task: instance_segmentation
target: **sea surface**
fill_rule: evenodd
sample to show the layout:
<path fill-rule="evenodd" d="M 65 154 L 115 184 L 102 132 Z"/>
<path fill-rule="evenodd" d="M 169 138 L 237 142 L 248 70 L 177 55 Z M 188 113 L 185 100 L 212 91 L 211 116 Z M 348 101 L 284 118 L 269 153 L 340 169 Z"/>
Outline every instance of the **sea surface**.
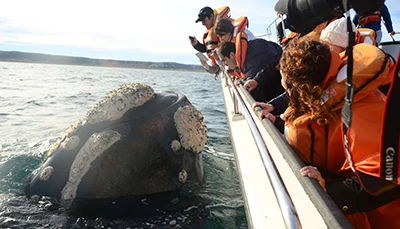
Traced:
<path fill-rule="evenodd" d="M 205 72 L 151 70 L 39 64 L 0 62 L 0 228 L 174 228 L 247 228 L 246 217 L 233 155 L 219 79 L 214 81 L 213 76 Z M 141 212 L 140 205 L 120 216 L 114 214 L 111 218 L 106 214 L 90 217 L 71 214 L 56 203 L 44 197 L 40 199 L 29 199 L 24 192 L 29 174 L 42 163 L 48 149 L 65 129 L 85 115 L 87 111 L 111 91 L 124 83 L 143 82 L 149 84 L 156 91 L 173 91 L 187 96 L 189 100 L 204 116 L 208 131 L 208 143 L 202 152 L 205 175 L 205 180 L 193 197 L 186 200 L 182 207 L 161 210 L 157 209 L 146 215 L 134 213 Z"/>

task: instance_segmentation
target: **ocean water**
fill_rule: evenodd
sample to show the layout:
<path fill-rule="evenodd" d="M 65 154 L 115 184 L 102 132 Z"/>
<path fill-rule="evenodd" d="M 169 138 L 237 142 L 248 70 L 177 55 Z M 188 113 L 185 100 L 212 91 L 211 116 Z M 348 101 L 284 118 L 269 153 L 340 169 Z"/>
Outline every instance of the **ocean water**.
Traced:
<path fill-rule="evenodd" d="M 57 65 L 0 62 L 0 228 L 247 228 L 245 213 L 231 145 L 219 80 L 214 80 L 212 75 L 201 72 L 169 71 Z M 195 107 L 204 115 L 208 130 L 208 142 L 202 153 L 205 175 L 205 182 L 181 207 L 167 208 L 162 210 L 155 208 L 146 215 L 134 213 L 143 211 L 139 205 L 121 215 L 78 216 L 70 213 L 47 198 L 29 199 L 24 192 L 28 176 L 42 161 L 48 149 L 64 130 L 81 117 L 110 91 L 126 83 L 145 82 L 158 91 L 172 91 L 186 95 Z M 152 208 L 144 200 L 143 207 Z"/>

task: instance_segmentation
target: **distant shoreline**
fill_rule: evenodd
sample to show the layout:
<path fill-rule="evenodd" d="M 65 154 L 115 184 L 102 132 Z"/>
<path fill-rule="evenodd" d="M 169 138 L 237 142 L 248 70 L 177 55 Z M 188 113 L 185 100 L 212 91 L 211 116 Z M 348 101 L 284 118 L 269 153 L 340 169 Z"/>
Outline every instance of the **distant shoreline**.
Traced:
<path fill-rule="evenodd" d="M 196 65 L 184 64 L 172 62 L 160 62 L 138 61 L 128 61 L 108 59 L 98 59 L 82 57 L 65 56 L 36 53 L 32 53 L 15 51 L 0 51 L 0 61 L 6 62 L 27 63 L 46 64 L 69 65 L 81 66 L 102 67 L 129 68 L 138 69 L 161 70 L 166 70 L 170 71 L 175 70 L 184 71 L 205 72 L 204 68 L 200 65 Z"/>
<path fill-rule="evenodd" d="M 207 73 L 204 68 L 198 69 L 192 69 L 172 68 L 167 68 L 143 67 L 132 67 L 108 66 L 92 65 L 72 64 L 53 63 L 37 62 L 20 61 L 10 60 L 6 60 L 0 59 L 0 62 L 19 63 L 38 64 L 60 65 L 76 66 L 93 67 L 115 68 L 135 69 L 152 70 L 157 70 L 174 71 L 178 71 L 197 72 L 202 72 Z"/>

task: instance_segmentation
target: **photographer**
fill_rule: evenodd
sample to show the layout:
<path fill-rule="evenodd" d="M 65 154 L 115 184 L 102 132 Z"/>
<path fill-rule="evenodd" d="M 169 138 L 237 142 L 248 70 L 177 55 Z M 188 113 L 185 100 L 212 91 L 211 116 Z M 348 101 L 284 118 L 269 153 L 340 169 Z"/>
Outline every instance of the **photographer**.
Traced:
<path fill-rule="evenodd" d="M 214 32 L 214 28 L 219 19 L 224 18 L 229 18 L 230 9 L 228 6 L 224 6 L 217 9 L 213 9 L 207 6 L 201 9 L 198 14 L 198 17 L 195 23 L 201 22 L 206 29 L 206 31 L 203 36 L 203 43 L 200 43 L 194 36 L 189 36 L 190 43 L 193 47 L 196 50 L 203 53 L 207 53 L 208 58 L 211 60 L 211 66 L 207 64 L 207 62 L 203 60 L 200 60 L 201 64 L 205 67 L 206 71 L 212 74 L 218 74 L 220 67 L 218 66 L 215 53 L 213 52 L 218 46 L 219 40 L 217 36 Z"/>

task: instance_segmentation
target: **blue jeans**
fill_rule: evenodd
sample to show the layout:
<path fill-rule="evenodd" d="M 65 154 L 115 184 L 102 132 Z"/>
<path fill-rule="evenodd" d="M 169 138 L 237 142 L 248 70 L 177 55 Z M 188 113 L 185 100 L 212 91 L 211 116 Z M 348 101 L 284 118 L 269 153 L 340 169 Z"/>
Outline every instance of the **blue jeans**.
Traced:
<path fill-rule="evenodd" d="M 382 30 L 375 31 L 376 33 L 376 41 L 378 47 L 380 43 L 382 38 Z"/>

